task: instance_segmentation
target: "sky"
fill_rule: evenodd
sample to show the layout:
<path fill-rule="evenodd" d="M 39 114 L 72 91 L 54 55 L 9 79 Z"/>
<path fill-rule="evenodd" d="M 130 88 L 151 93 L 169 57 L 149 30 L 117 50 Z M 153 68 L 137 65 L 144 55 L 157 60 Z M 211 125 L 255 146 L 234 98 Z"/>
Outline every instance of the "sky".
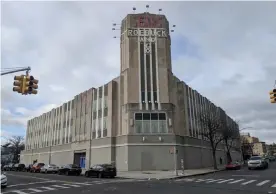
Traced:
<path fill-rule="evenodd" d="M 136 12 L 145 12 L 147 3 L 150 7 L 148 12 L 157 13 L 160 7 L 170 22 L 170 26 L 177 25 L 172 35 L 172 61 L 173 73 L 179 78 L 226 111 L 228 115 L 239 122 L 240 128 L 249 128 L 242 131 L 248 132 L 268 143 L 276 142 L 276 104 L 271 104 L 269 100 L 269 91 L 273 89 L 276 78 L 276 14 L 275 10 L 276 2 L 139 2 L 45 2 L 9 2 L 2 2 L 1 17 L 1 62 L 2 68 L 31 66 L 31 74 L 39 80 L 39 87 L 38 94 L 23 96 L 12 91 L 14 74 L 1 76 L 1 137 L 8 137 L 12 135 L 25 135 L 27 120 L 50 110 L 71 99 L 76 95 L 92 87 L 98 87 L 108 82 L 119 75 L 120 69 L 120 46 L 119 39 L 114 39 L 113 36 L 118 36 L 120 31 L 112 31 L 112 23 L 119 23 L 128 13 L 132 13 L 132 7 L 136 7 Z"/>

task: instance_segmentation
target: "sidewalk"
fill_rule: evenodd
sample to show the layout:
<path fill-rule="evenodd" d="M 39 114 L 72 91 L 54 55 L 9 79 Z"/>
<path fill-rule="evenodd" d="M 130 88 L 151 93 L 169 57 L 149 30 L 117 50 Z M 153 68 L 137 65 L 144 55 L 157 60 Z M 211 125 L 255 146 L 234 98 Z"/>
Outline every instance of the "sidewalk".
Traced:
<path fill-rule="evenodd" d="M 213 173 L 224 170 L 225 169 L 224 166 L 220 166 L 219 169 L 220 170 L 214 170 L 211 166 L 210 168 L 196 169 L 189 169 L 184 171 L 184 173 L 183 175 L 181 170 L 178 170 L 178 176 L 175 175 L 175 171 L 125 171 L 127 172 L 119 171 L 117 173 L 117 178 L 139 179 L 149 179 L 147 180 L 155 179 L 159 180 L 174 179 L 182 178 L 192 176 L 202 175 L 206 174 Z"/>

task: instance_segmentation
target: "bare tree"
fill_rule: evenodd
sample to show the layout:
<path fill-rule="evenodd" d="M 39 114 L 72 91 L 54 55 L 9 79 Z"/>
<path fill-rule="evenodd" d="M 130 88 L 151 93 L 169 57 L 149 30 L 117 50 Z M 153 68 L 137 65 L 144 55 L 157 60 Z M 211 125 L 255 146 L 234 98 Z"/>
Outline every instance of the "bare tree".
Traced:
<path fill-rule="evenodd" d="M 243 136 L 241 136 L 241 146 L 243 158 L 245 160 L 247 160 L 252 153 L 253 155 L 253 148 L 254 144 L 249 142 L 247 138 Z"/>
<path fill-rule="evenodd" d="M 236 142 L 238 142 L 240 138 L 240 135 L 238 125 L 234 123 L 228 124 L 225 123 L 223 127 L 222 133 L 224 144 L 225 142 L 227 158 L 227 162 L 232 162 L 231 150 L 236 144 Z"/>
<path fill-rule="evenodd" d="M 217 165 L 216 154 L 217 147 L 219 144 L 219 143 L 223 141 L 222 130 L 223 124 L 220 118 L 220 114 L 215 111 L 212 111 L 208 112 L 204 112 L 200 113 L 198 119 L 200 123 L 201 123 L 203 128 L 203 132 L 200 134 L 204 137 L 209 140 L 211 146 L 212 152 L 214 169 L 218 169 Z"/>
<path fill-rule="evenodd" d="M 20 159 L 19 156 L 20 152 L 25 149 L 24 141 L 24 137 L 22 136 L 13 136 L 9 138 L 8 138 L 6 143 L 3 145 L 2 146 L 2 147 L 7 148 L 9 148 L 11 152 L 13 155 L 13 161 L 14 163 L 18 163 Z"/>

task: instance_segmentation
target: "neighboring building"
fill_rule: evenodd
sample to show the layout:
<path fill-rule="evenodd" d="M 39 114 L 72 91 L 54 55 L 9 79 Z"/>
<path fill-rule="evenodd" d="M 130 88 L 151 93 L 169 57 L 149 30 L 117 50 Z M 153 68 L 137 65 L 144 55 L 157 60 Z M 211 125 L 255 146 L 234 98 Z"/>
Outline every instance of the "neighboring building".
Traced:
<path fill-rule="evenodd" d="M 256 137 L 250 136 L 250 133 L 245 133 L 240 135 L 243 136 L 246 140 L 248 143 L 259 143 L 259 139 Z"/>
<path fill-rule="evenodd" d="M 267 145 L 267 153 L 270 155 L 276 155 L 276 145 L 274 142 L 273 144 Z"/>
<path fill-rule="evenodd" d="M 266 146 L 265 142 L 257 142 L 259 143 L 254 143 L 253 146 L 253 155 L 260 155 L 262 156 L 266 154 L 267 153 Z"/>
<path fill-rule="evenodd" d="M 201 137 L 202 126 L 197 120 L 199 112 L 208 112 L 217 111 L 222 119 L 231 124 L 238 125 L 221 109 L 173 75 L 171 60 L 171 43 L 169 23 L 164 15 L 144 13 L 141 14 L 130 14 L 123 19 L 121 27 L 121 65 L 119 77 L 98 88 L 92 88 L 76 96 L 70 101 L 38 117 L 29 120 L 27 124 L 26 143 L 26 150 L 21 153 L 21 162 L 28 164 L 35 160 L 46 163 L 53 163 L 59 165 L 69 163 L 80 164 L 83 168 L 87 168 L 93 164 L 114 162 L 119 170 L 174 170 L 174 155 L 170 153 L 175 147 L 177 151 L 177 164 L 179 169 L 182 158 L 186 169 L 192 169 L 212 166 L 212 155 L 209 143 L 206 139 Z M 221 156 L 225 161 L 225 150 L 223 145 L 219 145 L 217 153 L 217 162 Z M 233 161 L 240 159 L 240 152 L 232 152 Z"/>

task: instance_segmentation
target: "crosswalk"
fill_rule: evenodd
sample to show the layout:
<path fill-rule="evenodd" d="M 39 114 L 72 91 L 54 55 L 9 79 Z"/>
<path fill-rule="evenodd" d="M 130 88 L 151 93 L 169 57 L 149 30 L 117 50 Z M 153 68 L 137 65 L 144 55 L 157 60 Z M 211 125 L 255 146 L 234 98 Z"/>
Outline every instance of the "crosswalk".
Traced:
<path fill-rule="evenodd" d="M 66 181 L 60 182 L 53 182 L 50 184 L 46 186 L 32 185 L 33 186 L 29 188 L 19 189 L 15 189 L 12 187 L 11 186 L 10 190 L 8 186 L 7 191 L 4 190 L 4 193 L 2 189 L 2 192 L 0 193 L 5 194 L 28 194 L 41 193 L 51 191 L 56 191 L 62 189 L 76 188 L 80 188 L 86 186 L 100 185 L 103 184 L 114 183 L 135 182 L 133 181 L 138 182 L 145 181 L 145 180 L 125 179 L 115 179 L 113 180 L 104 180 L 89 182 L 64 182 Z"/>
<path fill-rule="evenodd" d="M 235 184 L 239 184 L 242 186 L 249 185 L 250 183 L 250 186 L 262 187 L 263 186 L 268 186 L 272 188 L 276 188 L 276 182 L 274 182 L 271 180 L 255 180 L 237 179 L 232 179 L 234 178 L 228 179 L 212 179 L 192 178 L 185 178 L 183 179 L 178 179 L 174 181 L 177 182 L 191 182 L 209 184 L 213 183 L 216 184 L 226 184 L 230 185 Z"/>

